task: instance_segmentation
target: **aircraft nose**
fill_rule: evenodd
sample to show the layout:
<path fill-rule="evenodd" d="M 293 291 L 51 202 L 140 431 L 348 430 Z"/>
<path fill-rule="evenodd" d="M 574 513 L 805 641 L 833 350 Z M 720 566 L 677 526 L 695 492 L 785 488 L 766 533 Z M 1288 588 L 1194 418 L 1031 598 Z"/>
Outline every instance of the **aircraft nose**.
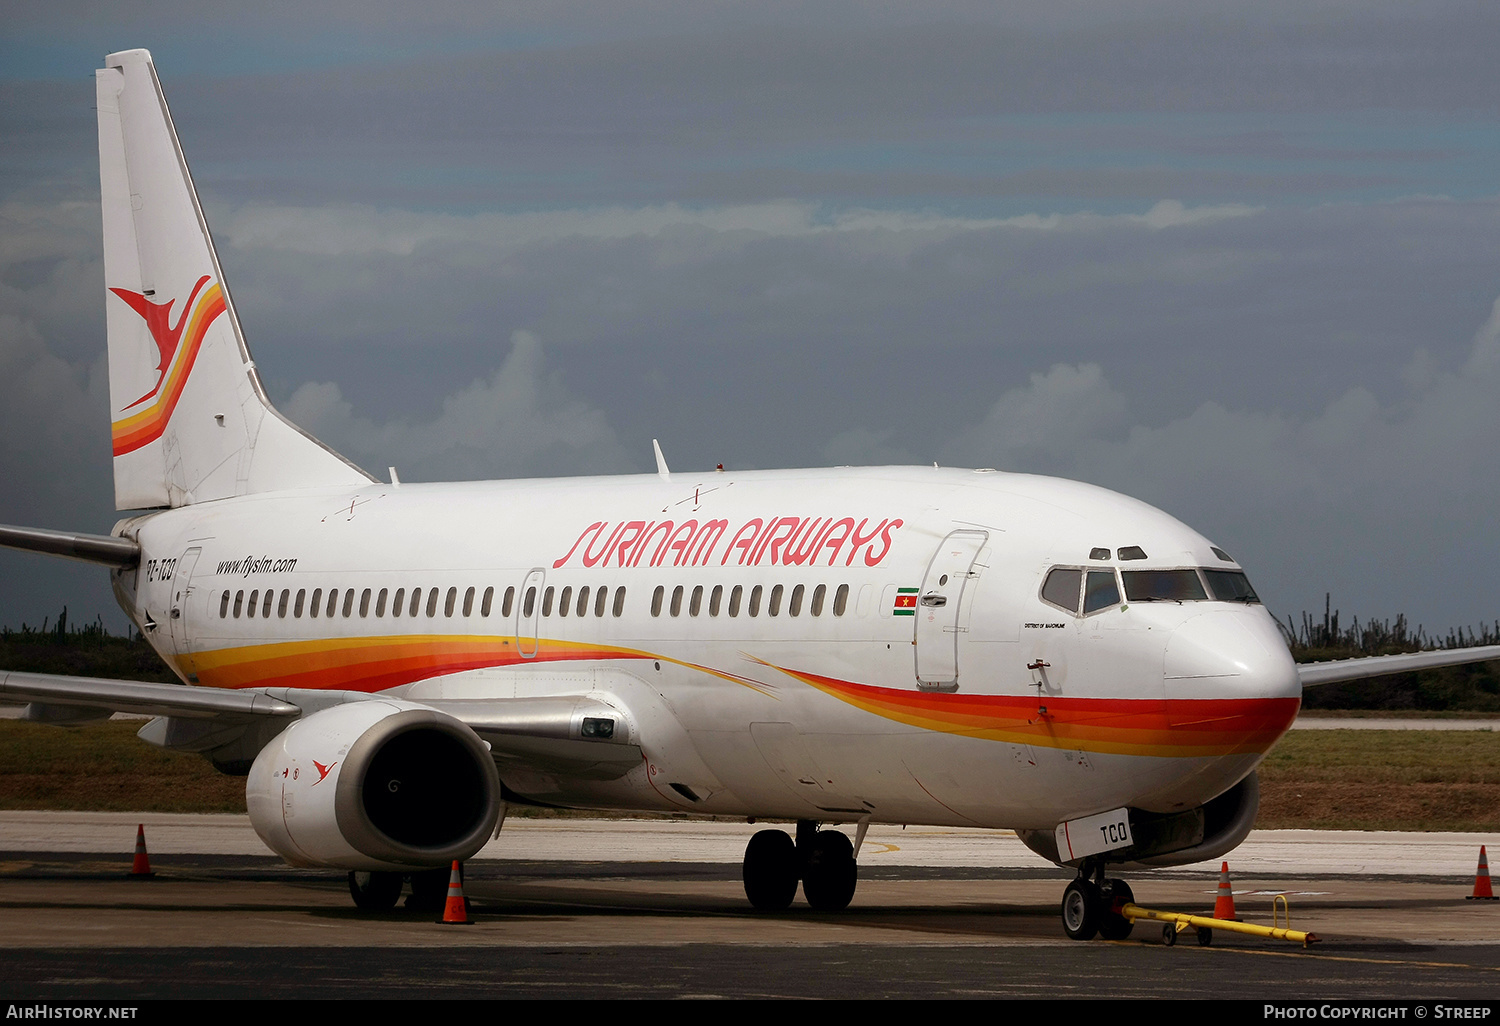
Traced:
<path fill-rule="evenodd" d="M 1269 615 L 1258 607 L 1241 610 L 1215 610 L 1192 617 L 1176 629 L 1167 643 L 1164 658 L 1164 679 L 1167 699 L 1261 699 L 1270 700 L 1301 699 L 1301 686 L 1294 661 Z"/>

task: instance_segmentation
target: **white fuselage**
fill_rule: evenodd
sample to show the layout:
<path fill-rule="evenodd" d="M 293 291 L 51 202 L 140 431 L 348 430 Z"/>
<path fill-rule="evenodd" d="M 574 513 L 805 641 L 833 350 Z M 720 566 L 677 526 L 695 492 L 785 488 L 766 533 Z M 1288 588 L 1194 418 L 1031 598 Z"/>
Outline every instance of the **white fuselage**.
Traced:
<path fill-rule="evenodd" d="M 1301 684 L 1276 626 L 1261 605 L 1210 600 L 1118 602 L 1083 616 L 1043 600 L 1041 583 L 1053 567 L 1113 570 L 1231 566 L 1197 533 L 1148 505 L 1089 485 L 1024 475 L 932 468 L 874 468 L 363 487 L 250 495 L 164 511 L 122 525 L 143 547 L 141 570 L 115 575 L 119 600 L 184 680 L 211 686 L 320 688 L 385 693 L 412 701 L 588 695 L 621 711 L 645 757 L 629 774 L 601 780 L 541 762 L 501 763 L 501 779 L 513 795 L 557 805 L 819 819 L 1048 828 L 1070 818 L 1125 806 L 1166 813 L 1201 805 L 1249 774 L 1296 715 Z M 1146 556 L 1123 564 L 1114 554 L 1136 545 Z"/>

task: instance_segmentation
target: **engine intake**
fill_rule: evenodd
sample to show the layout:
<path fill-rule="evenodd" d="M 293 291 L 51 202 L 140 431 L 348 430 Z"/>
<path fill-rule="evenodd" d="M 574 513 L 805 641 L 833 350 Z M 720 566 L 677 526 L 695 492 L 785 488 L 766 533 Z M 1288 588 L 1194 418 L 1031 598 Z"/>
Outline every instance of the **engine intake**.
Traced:
<path fill-rule="evenodd" d="M 252 823 L 264 842 L 294 865 L 315 865 L 368 870 L 442 865 L 471 856 L 488 840 L 498 819 L 501 794 L 494 763 L 484 742 L 462 722 L 436 710 L 397 700 L 371 700 L 326 709 L 293 723 L 257 756 L 247 781 L 247 799 Z"/>

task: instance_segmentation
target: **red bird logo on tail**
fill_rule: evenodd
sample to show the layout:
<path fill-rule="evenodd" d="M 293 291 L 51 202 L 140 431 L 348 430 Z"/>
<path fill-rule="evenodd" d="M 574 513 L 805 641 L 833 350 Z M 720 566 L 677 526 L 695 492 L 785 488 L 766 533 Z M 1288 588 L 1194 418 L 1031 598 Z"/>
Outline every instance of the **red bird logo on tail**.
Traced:
<path fill-rule="evenodd" d="M 123 300 L 143 318 L 159 351 L 158 378 L 155 386 L 143 396 L 123 408 L 130 409 L 155 395 L 161 387 L 178 347 L 181 335 L 198 293 L 211 277 L 206 275 L 198 280 L 182 309 L 176 325 L 172 327 L 169 322 L 171 308 L 177 300 L 170 300 L 163 305 L 147 300 L 143 294 L 117 288 L 109 289 Z"/>

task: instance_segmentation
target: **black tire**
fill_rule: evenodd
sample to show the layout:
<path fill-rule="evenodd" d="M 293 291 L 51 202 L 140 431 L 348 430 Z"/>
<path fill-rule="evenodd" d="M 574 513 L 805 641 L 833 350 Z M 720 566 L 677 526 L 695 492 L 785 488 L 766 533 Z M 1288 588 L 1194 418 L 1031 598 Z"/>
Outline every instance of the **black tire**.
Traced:
<path fill-rule="evenodd" d="M 1199 946 L 1204 947 L 1212 946 L 1212 928 L 1204 927 L 1197 928 L 1197 942 Z"/>
<path fill-rule="evenodd" d="M 451 867 L 412 873 L 410 877 L 411 893 L 407 900 L 405 907 L 414 911 L 429 912 L 441 912 L 445 906 L 451 874 Z"/>
<path fill-rule="evenodd" d="M 1135 924 L 1117 911 L 1123 904 L 1134 903 L 1133 892 L 1124 880 L 1113 879 L 1106 882 L 1105 900 L 1107 903 L 1099 925 L 1099 935 L 1105 940 L 1123 940 L 1129 937 Z"/>
<path fill-rule="evenodd" d="M 1177 931 L 1175 923 L 1165 923 L 1162 928 L 1162 943 L 1166 946 L 1175 946 L 1177 938 Z"/>
<path fill-rule="evenodd" d="M 846 835 L 838 831 L 824 830 L 816 833 L 803 873 L 803 892 L 808 904 L 819 912 L 840 912 L 849 905 L 857 887 L 857 867 L 852 844 Z"/>
<path fill-rule="evenodd" d="M 1085 879 L 1076 879 L 1066 888 L 1061 905 L 1061 916 L 1065 932 L 1070 939 L 1081 941 L 1091 940 L 1098 932 L 1101 916 L 1102 897 L 1098 888 L 1091 882 Z"/>
<path fill-rule="evenodd" d="M 781 830 L 763 830 L 754 835 L 747 846 L 742 869 L 742 876 L 746 895 L 753 907 L 761 911 L 779 911 L 788 908 L 795 897 L 798 880 L 798 859 L 795 844 L 790 835 Z"/>
<path fill-rule="evenodd" d="M 351 897 L 358 908 L 365 911 L 388 911 L 395 907 L 401 893 L 403 881 L 401 873 L 391 872 L 368 872 L 352 871 L 347 875 Z"/>

